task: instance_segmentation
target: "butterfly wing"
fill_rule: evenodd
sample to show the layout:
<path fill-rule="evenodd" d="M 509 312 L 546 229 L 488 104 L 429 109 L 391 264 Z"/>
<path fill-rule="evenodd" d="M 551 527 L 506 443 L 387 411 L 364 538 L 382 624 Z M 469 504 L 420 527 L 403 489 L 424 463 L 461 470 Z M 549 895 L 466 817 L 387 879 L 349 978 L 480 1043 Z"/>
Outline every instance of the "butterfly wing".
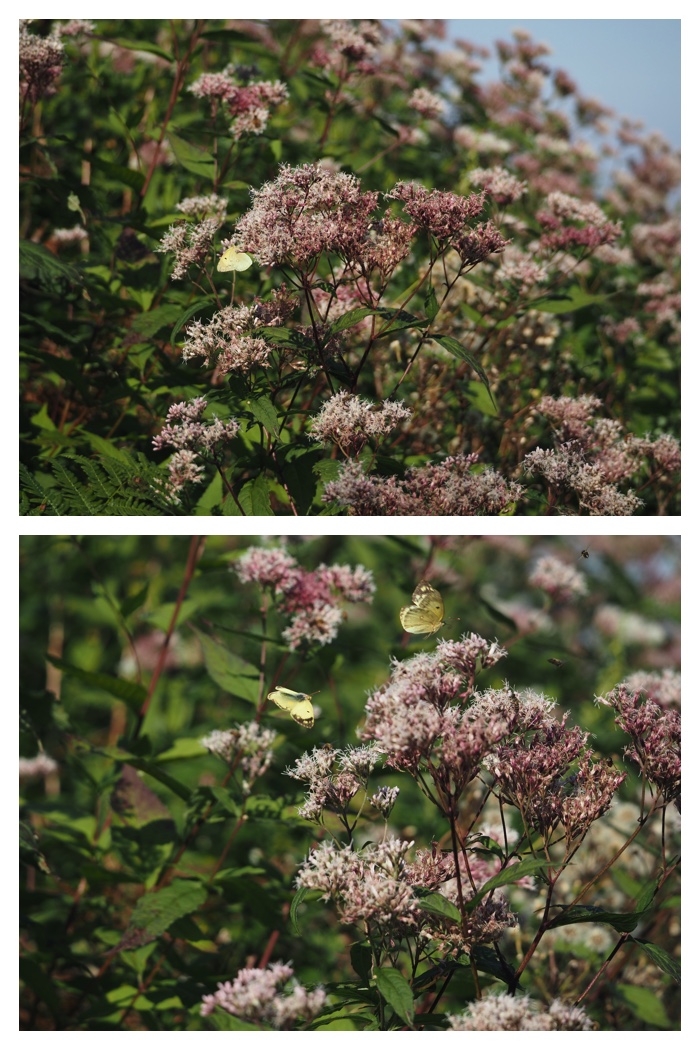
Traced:
<path fill-rule="evenodd" d="M 444 625 L 444 602 L 439 592 L 427 581 L 421 580 L 412 595 L 413 605 L 402 607 L 400 611 L 400 620 L 404 630 L 410 633 L 420 633 L 433 634 Z"/>
<path fill-rule="evenodd" d="M 294 721 L 306 728 L 311 728 L 314 724 L 314 713 L 313 706 L 310 699 L 307 698 L 295 704 L 290 710 L 290 715 Z"/>
<path fill-rule="evenodd" d="M 268 700 L 272 700 L 279 708 L 288 712 L 293 719 L 306 728 L 312 727 L 314 723 L 314 714 L 310 694 L 296 692 L 283 687 L 279 687 L 268 694 Z"/>
<path fill-rule="evenodd" d="M 218 272 L 236 271 L 240 272 L 245 270 L 251 266 L 253 261 L 250 256 L 232 246 L 227 249 L 220 258 L 217 264 L 217 268 Z"/>

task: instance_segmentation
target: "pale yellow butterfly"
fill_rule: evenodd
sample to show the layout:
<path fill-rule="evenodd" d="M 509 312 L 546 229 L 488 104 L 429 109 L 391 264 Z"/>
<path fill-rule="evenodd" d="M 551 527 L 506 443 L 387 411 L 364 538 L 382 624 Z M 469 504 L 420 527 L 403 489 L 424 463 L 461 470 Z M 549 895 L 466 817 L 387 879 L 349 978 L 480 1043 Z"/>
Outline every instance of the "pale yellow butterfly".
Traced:
<path fill-rule="evenodd" d="M 293 691 L 283 687 L 278 687 L 269 693 L 267 699 L 272 701 L 281 709 L 287 711 L 294 720 L 305 728 L 311 728 L 314 724 L 314 712 L 311 700 L 312 695 Z"/>
<path fill-rule="evenodd" d="M 253 259 L 247 254 L 232 246 L 224 251 L 217 264 L 217 270 L 221 272 L 230 271 L 243 271 L 249 268 L 253 264 Z"/>
<path fill-rule="evenodd" d="M 413 604 L 400 609 L 400 622 L 406 632 L 413 634 L 435 634 L 445 623 L 444 618 L 444 602 L 439 592 L 426 580 L 421 580 L 414 591 L 412 597 Z"/>

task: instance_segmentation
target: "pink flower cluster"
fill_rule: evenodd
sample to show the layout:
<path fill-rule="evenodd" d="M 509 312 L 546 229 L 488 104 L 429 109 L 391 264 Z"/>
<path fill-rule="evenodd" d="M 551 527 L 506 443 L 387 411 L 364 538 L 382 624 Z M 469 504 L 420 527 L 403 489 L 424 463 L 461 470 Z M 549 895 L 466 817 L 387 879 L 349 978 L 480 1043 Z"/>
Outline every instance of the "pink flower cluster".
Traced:
<path fill-rule="evenodd" d="M 171 227 L 161 240 L 160 245 L 155 248 L 156 252 L 173 252 L 176 258 L 175 266 L 171 274 L 171 280 L 178 280 L 185 277 L 190 266 L 202 267 L 212 248 L 214 236 L 221 225 L 220 218 L 206 218 L 198 223 L 184 223 Z"/>
<path fill-rule="evenodd" d="M 317 1016 L 324 1008 L 327 994 L 321 985 L 309 992 L 295 980 L 292 966 L 279 962 L 270 964 L 266 969 L 246 968 L 241 970 L 232 982 L 219 983 L 215 993 L 202 997 L 201 1016 L 208 1016 L 218 1008 L 242 1019 L 278 1030 L 291 1028 L 301 1019 L 308 1021 Z"/>
<path fill-rule="evenodd" d="M 433 515 L 456 516 L 498 514 L 521 497 L 523 489 L 519 484 L 507 481 L 495 471 L 487 469 L 480 473 L 471 473 L 471 468 L 477 463 L 478 456 L 461 454 L 417 468 L 408 468 L 404 479 L 366 474 L 359 463 L 351 462 L 344 464 L 337 478 L 326 484 L 323 498 L 325 502 L 335 501 L 354 515 L 383 515 L 414 516 Z"/>
<path fill-rule="evenodd" d="M 455 1031 L 593 1031 L 594 1025 L 583 1008 L 567 1004 L 558 998 L 553 1000 L 546 1006 L 525 995 L 513 995 L 503 992 L 497 994 L 491 993 L 471 1003 L 468 1010 L 463 1015 L 449 1015 L 450 1030 Z"/>
<path fill-rule="evenodd" d="M 536 449 L 524 457 L 523 470 L 543 476 L 554 495 L 572 490 L 578 498 L 581 508 L 594 515 L 626 515 L 634 513 L 644 502 L 631 491 L 622 494 L 616 486 L 623 480 L 630 478 L 648 464 L 652 467 L 657 465 L 665 472 L 676 472 L 680 466 L 680 450 L 677 441 L 668 435 L 661 435 L 655 439 L 623 435 L 621 425 L 610 419 L 594 419 L 594 411 L 601 405 L 597 398 L 588 395 L 578 398 L 542 398 L 538 408 L 557 425 L 557 435 L 561 443 L 558 449 Z"/>
<path fill-rule="evenodd" d="M 578 727 L 566 728 L 566 716 L 560 723 L 551 718 L 545 719 L 530 737 L 517 736 L 497 746 L 486 762 L 494 778 L 494 790 L 502 800 L 517 807 L 527 827 L 535 828 L 547 843 L 558 828 L 562 828 L 569 848 L 581 841 L 593 823 L 607 811 L 619 786 L 624 782 L 627 775 L 602 762 L 593 763 L 592 752 L 584 748 L 588 735 Z"/>
<path fill-rule="evenodd" d="M 246 133 L 261 134 L 266 128 L 271 106 L 280 104 L 289 97 L 288 88 L 280 81 L 261 81 L 240 85 L 236 84 L 232 74 L 227 70 L 222 73 L 203 74 L 189 87 L 189 91 L 197 97 L 209 99 L 213 117 L 220 102 L 224 104 L 230 116 L 234 119 L 229 131 L 236 142 Z"/>
<path fill-rule="evenodd" d="M 681 775 L 681 723 L 679 711 L 671 708 L 665 710 L 651 699 L 644 700 L 639 692 L 632 692 L 628 686 L 621 684 L 613 691 L 598 699 L 599 703 L 612 708 L 616 714 L 615 721 L 631 739 L 631 743 L 625 748 L 625 754 L 640 767 L 641 772 L 657 789 L 664 804 L 674 801 L 680 805 Z"/>
<path fill-rule="evenodd" d="M 28 31 L 29 20 L 21 19 L 19 31 L 19 56 L 21 98 L 36 102 L 41 98 L 55 92 L 55 82 L 61 74 L 64 58 L 64 46 L 56 30 L 46 37 L 41 37 Z"/>
<path fill-rule="evenodd" d="M 334 842 L 324 842 L 311 852 L 299 871 L 296 881 L 297 887 L 320 891 L 324 900 L 333 900 L 343 925 L 369 924 L 375 933 L 396 936 L 416 928 L 419 916 L 419 901 L 405 877 L 406 865 L 405 856 L 414 843 L 392 838 L 377 845 L 369 845 L 358 851 L 351 846 L 340 847 Z"/>
<path fill-rule="evenodd" d="M 419 654 L 403 663 L 395 660 L 389 682 L 369 697 L 366 706 L 366 721 L 361 733 L 362 740 L 372 740 L 387 756 L 387 765 L 414 773 L 433 756 L 432 771 L 443 761 L 446 777 L 454 776 L 462 788 L 478 771 L 480 761 L 494 743 L 510 730 L 510 717 L 506 711 L 499 711 L 493 703 L 484 701 L 477 707 L 463 709 L 462 705 L 472 690 L 478 667 L 491 667 L 506 654 L 497 645 L 471 633 L 458 641 L 440 641 L 433 652 Z M 489 707 L 488 717 L 483 710 L 484 702 Z M 450 706 L 456 700 L 459 706 Z"/>
<path fill-rule="evenodd" d="M 297 298 L 282 286 L 272 292 L 268 301 L 263 301 L 256 297 L 250 305 L 227 306 L 216 312 L 208 323 L 196 320 L 187 327 L 182 353 L 183 360 L 188 361 L 195 357 L 203 357 L 207 365 L 216 365 L 217 373 L 224 375 L 234 371 L 247 375 L 258 367 L 269 367 L 275 346 L 255 331 L 263 326 L 276 327 L 282 326 L 297 306 Z"/>
<path fill-rule="evenodd" d="M 253 783 L 267 771 L 273 759 L 273 746 L 276 735 L 275 731 L 263 728 L 256 722 L 236 726 L 228 730 L 215 730 L 201 739 L 202 746 L 229 764 L 234 758 L 238 761 L 236 767 L 243 775 L 242 791 L 245 797 L 249 794 Z"/>
<path fill-rule="evenodd" d="M 317 415 L 312 417 L 309 435 L 317 440 L 338 444 L 345 457 L 357 456 L 368 440 L 372 438 L 376 440 L 389 433 L 402 421 L 411 417 L 411 411 L 400 402 L 385 400 L 380 407 L 346 392 L 341 392 L 332 396 L 323 406 Z"/>
<path fill-rule="evenodd" d="M 548 555 L 539 558 L 529 576 L 529 582 L 531 586 L 540 588 L 550 595 L 555 602 L 567 602 L 578 596 L 583 596 L 588 592 L 586 577 L 573 566 L 565 563 L 554 556 Z"/>
<path fill-rule="evenodd" d="M 370 601 L 375 590 L 371 572 L 361 566 L 321 565 L 313 571 L 304 570 L 284 549 L 252 547 L 244 553 L 234 567 L 239 579 L 244 583 L 254 582 L 263 587 L 270 587 L 276 598 L 276 607 L 282 614 L 291 617 L 290 626 L 283 631 L 283 636 L 291 650 L 313 644 L 326 645 L 335 639 L 344 615 L 339 603 L 343 600 L 353 602 Z"/>
<path fill-rule="evenodd" d="M 314 748 L 311 753 L 306 753 L 290 768 L 285 771 L 286 775 L 307 783 L 307 797 L 298 811 L 301 818 L 320 823 L 324 811 L 346 816 L 350 802 L 361 788 L 366 791 L 369 775 L 381 758 L 381 751 L 375 745 L 347 748 L 343 753 L 333 748 Z M 398 789 L 386 788 L 377 805 L 386 815 L 396 798 L 390 794 L 393 789 L 398 795 Z M 333 770 L 337 760 L 338 770 Z"/>
<path fill-rule="evenodd" d="M 179 502 L 179 493 L 188 482 L 199 483 L 202 479 L 203 467 L 201 457 L 216 458 L 219 448 L 234 437 L 240 426 L 234 419 L 224 423 L 215 416 L 208 424 L 201 420 L 208 403 L 205 398 L 195 398 L 188 402 L 176 403 L 169 408 L 164 429 L 152 441 L 155 450 L 171 447 L 177 449 L 168 464 L 169 478 L 166 494 L 168 499 L 175 503 Z"/>

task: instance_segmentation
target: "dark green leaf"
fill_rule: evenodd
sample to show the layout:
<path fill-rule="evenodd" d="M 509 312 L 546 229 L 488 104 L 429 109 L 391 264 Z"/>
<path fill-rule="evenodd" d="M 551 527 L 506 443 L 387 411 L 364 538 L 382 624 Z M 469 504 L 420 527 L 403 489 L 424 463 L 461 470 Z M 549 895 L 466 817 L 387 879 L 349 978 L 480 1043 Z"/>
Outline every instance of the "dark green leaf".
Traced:
<path fill-rule="evenodd" d="M 82 283 L 82 277 L 80 273 L 75 267 L 67 265 L 42 245 L 27 241 L 21 240 L 19 246 L 19 259 L 20 277 L 25 280 L 36 281 L 43 287 L 53 288 L 72 284 L 76 285 Z"/>
<path fill-rule="evenodd" d="M 338 318 L 330 325 L 326 342 L 334 335 L 355 325 L 369 315 L 377 312 L 371 308 L 365 307 L 360 307 L 351 310 Z"/>
<path fill-rule="evenodd" d="M 181 166 L 196 175 L 209 180 L 213 180 L 215 175 L 215 164 L 213 156 L 204 150 L 188 142 L 173 131 L 171 126 L 168 130 L 168 142 Z"/>
<path fill-rule="evenodd" d="M 46 659 L 54 666 L 68 676 L 75 678 L 94 688 L 104 691 L 127 704 L 131 710 L 138 713 L 147 695 L 147 690 L 140 684 L 104 674 L 84 670 L 47 653 Z"/>
<path fill-rule="evenodd" d="M 248 480 L 242 487 L 238 495 L 239 501 L 246 515 L 270 516 L 273 512 L 270 503 L 268 479 L 260 473 L 256 478 Z"/>
<path fill-rule="evenodd" d="M 294 931 L 301 937 L 302 931 L 298 922 L 298 911 L 299 907 L 306 897 L 309 891 L 307 887 L 299 887 L 295 893 L 290 905 L 289 917 Z"/>
<path fill-rule="evenodd" d="M 253 400 L 245 401 L 245 406 L 259 423 L 263 426 L 268 433 L 279 439 L 279 429 L 277 412 L 272 402 L 268 396 L 264 395 Z"/>
<path fill-rule="evenodd" d="M 211 678 L 225 691 L 257 705 L 259 694 L 259 673 L 257 669 L 221 644 L 190 625 L 202 646 L 206 668 Z"/>
<path fill-rule="evenodd" d="M 419 900 L 419 905 L 421 909 L 432 914 L 442 916 L 458 923 L 461 921 L 461 916 L 457 907 L 438 892 L 432 892 L 425 896 L 421 896 Z"/>
<path fill-rule="evenodd" d="M 203 905 L 207 897 L 206 889 L 199 882 L 181 879 L 176 879 L 168 887 L 145 894 L 137 903 L 130 918 L 130 927 L 145 931 L 152 938 L 158 937 L 174 922 L 181 917 L 192 914 Z"/>
<path fill-rule="evenodd" d="M 544 312 L 556 314 L 570 313 L 594 304 L 607 304 L 611 296 L 603 294 L 588 294 L 577 286 L 573 286 L 561 295 L 551 296 L 544 300 L 536 302 L 536 309 Z"/>
<path fill-rule="evenodd" d="M 174 62 L 173 56 L 162 48 L 149 41 L 139 40 L 134 40 L 127 37 L 121 38 L 110 38 L 110 42 L 124 49 L 154 54 L 164 59 L 168 62 Z"/>
<path fill-rule="evenodd" d="M 641 921 L 647 916 L 648 912 L 644 911 L 637 911 L 629 913 L 621 913 L 606 911 L 605 909 L 592 906 L 578 905 L 569 908 L 550 922 L 549 929 L 572 924 L 588 922 L 610 925 L 619 932 L 632 932 Z"/>
<path fill-rule="evenodd" d="M 360 978 L 365 982 L 369 982 L 371 976 L 372 962 L 373 962 L 371 948 L 364 942 L 356 942 L 351 945 L 350 952 L 350 957 L 353 968 Z"/>
<path fill-rule="evenodd" d="M 482 886 L 479 891 L 467 904 L 468 911 L 472 911 L 484 897 L 494 889 L 504 885 L 511 884 L 527 876 L 543 871 L 546 867 L 546 863 L 540 859 L 532 857 L 502 869 L 499 873 Z"/>
<path fill-rule="evenodd" d="M 681 980 L 681 970 L 680 961 L 671 956 L 665 949 L 648 941 L 637 938 L 630 938 L 630 940 L 639 945 L 652 960 L 662 971 L 670 976 L 676 983 L 680 984 Z"/>
<path fill-rule="evenodd" d="M 450 353 L 462 360 L 466 361 L 472 367 L 484 384 L 487 389 L 495 409 L 497 407 L 491 393 L 488 378 L 483 368 L 469 351 L 466 350 L 454 337 L 447 335 L 433 335 L 430 337 Z"/>
<path fill-rule="evenodd" d="M 631 1009 L 635 1017 L 646 1024 L 650 1024 L 662 1029 L 672 1028 L 661 998 L 655 990 L 638 986 L 618 983 L 614 985 L 614 990 L 627 1004 Z"/>
<path fill-rule="evenodd" d="M 431 285 L 426 296 L 424 304 L 426 315 L 431 323 L 435 318 L 439 310 L 439 307 L 434 289 Z"/>
<path fill-rule="evenodd" d="M 408 1024 L 412 1024 L 415 1010 L 412 991 L 410 986 L 402 974 L 394 968 L 384 967 L 375 970 L 377 987 L 382 997 L 392 1008 L 397 1015 Z"/>

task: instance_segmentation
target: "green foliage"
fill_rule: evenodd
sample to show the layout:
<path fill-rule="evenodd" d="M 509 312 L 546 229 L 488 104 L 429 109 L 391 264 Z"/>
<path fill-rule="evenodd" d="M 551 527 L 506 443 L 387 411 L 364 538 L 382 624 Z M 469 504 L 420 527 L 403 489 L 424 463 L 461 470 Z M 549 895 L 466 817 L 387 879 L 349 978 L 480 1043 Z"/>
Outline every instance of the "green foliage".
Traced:
<path fill-rule="evenodd" d="M 269 1022 L 217 1011 L 202 1018 L 201 1001 L 249 965 L 292 959 L 296 979 L 308 989 L 324 984 L 328 1000 L 314 1016 L 284 1024 L 318 1031 L 443 1030 L 450 1015 L 492 990 L 525 992 L 539 1001 L 562 995 L 568 1003 L 589 987 L 584 1004 L 601 1029 L 673 1028 L 677 1025 L 679 960 L 673 927 L 680 906 L 673 884 L 674 857 L 661 869 L 660 815 L 639 834 L 639 776 L 622 753 L 626 743 L 608 709 L 591 703 L 613 683 L 651 664 L 671 663 L 677 644 L 678 544 L 661 538 L 453 538 L 431 544 L 421 538 L 355 536 L 289 540 L 285 552 L 309 573 L 323 565 L 363 566 L 374 574 L 374 601 L 349 605 L 332 643 L 288 646 L 282 593 L 241 582 L 236 569 L 261 540 L 210 536 L 204 548 L 183 537 L 86 537 L 82 540 L 25 536 L 21 543 L 21 752 L 25 768 L 20 784 L 21 1025 L 25 1029 L 116 1030 L 267 1030 Z M 368 694 L 387 683 L 393 655 L 432 654 L 434 638 L 401 638 L 397 611 L 428 570 L 445 598 L 448 638 L 471 631 L 506 645 L 508 683 L 517 690 L 547 691 L 587 729 L 600 756 L 631 770 L 601 841 L 580 848 L 548 919 L 545 937 L 522 975 L 517 969 L 542 917 L 541 903 L 557 863 L 556 850 L 546 858 L 532 836 L 512 858 L 491 831 L 470 836 L 470 863 L 492 865 L 461 909 L 441 886 L 415 886 L 419 921 L 452 936 L 496 894 L 505 894 L 518 915 L 517 938 L 477 944 L 467 953 L 433 952 L 415 967 L 399 936 L 388 943 L 371 925 L 339 926 L 332 901 L 296 883 L 300 865 L 328 834 L 345 841 L 340 813 L 326 813 L 325 827 L 299 817 L 305 785 L 285 774 L 306 753 L 356 746 Z M 353 801 L 352 818 L 364 819 L 351 836 L 356 852 L 398 835 L 438 858 L 449 852 L 449 823 L 406 773 L 386 766 L 373 772 L 367 794 L 386 784 L 401 786 L 388 828 L 369 804 Z M 215 755 L 201 740 L 237 726 L 274 730 L 269 768 L 258 777 L 245 764 L 244 750 L 230 764 Z M 534 560 L 556 555 L 584 578 L 587 593 L 559 602 L 529 582 Z M 264 701 L 269 689 L 281 685 L 314 693 L 316 724 L 307 730 Z M 634 859 L 623 855 L 585 901 L 574 898 L 636 828 Z M 592 982 L 619 937 L 617 980 Z M 497 667 L 478 673 L 477 689 L 502 688 L 504 671 Z M 479 801 L 469 794 L 464 801 L 465 828 Z M 563 656 L 561 668 L 549 663 L 552 651 Z M 163 655 L 165 632 L 175 628 Z"/>
<path fill-rule="evenodd" d="M 404 514 L 671 514 L 679 512 L 677 440 L 680 434 L 676 158 L 668 146 L 640 133 L 606 193 L 598 162 L 580 136 L 598 130 L 597 149 L 612 147 L 576 90 L 568 99 L 527 41 L 513 44 L 493 94 L 478 86 L 466 55 L 439 48 L 429 20 L 419 41 L 410 27 L 346 26 L 356 43 L 349 49 L 317 20 L 256 20 L 233 32 L 221 20 L 101 20 L 55 37 L 49 23 L 38 19 L 21 30 L 20 256 L 20 513 L 24 515 L 258 515 L 393 514 L 394 485 L 405 486 Z M 286 172 L 320 164 L 378 199 L 359 236 L 354 203 L 341 213 L 345 240 L 300 262 L 305 238 L 268 266 L 280 230 L 265 230 L 251 267 L 239 273 L 218 273 L 216 259 L 259 193 Z M 471 254 L 402 207 L 394 188 L 410 182 L 468 201 L 487 187 L 482 209 L 457 233 L 473 240 Z M 215 441 L 212 432 L 167 438 L 168 412 L 199 397 L 208 401 L 199 422 L 236 421 L 238 432 Z M 450 464 L 449 456 L 471 456 L 468 482 L 441 485 L 442 503 L 422 491 L 408 469 Z M 551 217 L 550 191 L 602 209 L 600 219 Z M 482 174 L 498 168 L 528 185 L 526 194 L 504 194 Z M 526 459 L 539 449 L 566 459 L 553 481 Z M 225 78 L 233 101 L 192 89 L 205 76 Z M 347 395 L 356 413 L 318 424 L 334 396 Z M 495 507 L 475 494 L 482 472 L 491 470 L 506 489 L 488 486 Z M 376 424 L 386 401 L 403 403 L 411 418 Z M 392 241 L 394 222 L 413 226 L 405 252 Z M 204 356 L 194 345 L 207 325 L 221 326 Z M 415 91 L 443 100 L 442 112 L 423 112 Z M 35 55 L 51 45 L 62 53 L 43 70 Z M 500 230 L 508 244 L 478 249 L 491 230 Z M 328 232 L 339 216 L 324 213 L 319 227 Z M 575 463 L 566 449 L 571 439 L 582 444 Z M 377 34 L 392 37 L 377 60 Z M 261 84 L 273 95 L 250 102 Z M 340 468 L 362 467 L 359 478 Z"/>

